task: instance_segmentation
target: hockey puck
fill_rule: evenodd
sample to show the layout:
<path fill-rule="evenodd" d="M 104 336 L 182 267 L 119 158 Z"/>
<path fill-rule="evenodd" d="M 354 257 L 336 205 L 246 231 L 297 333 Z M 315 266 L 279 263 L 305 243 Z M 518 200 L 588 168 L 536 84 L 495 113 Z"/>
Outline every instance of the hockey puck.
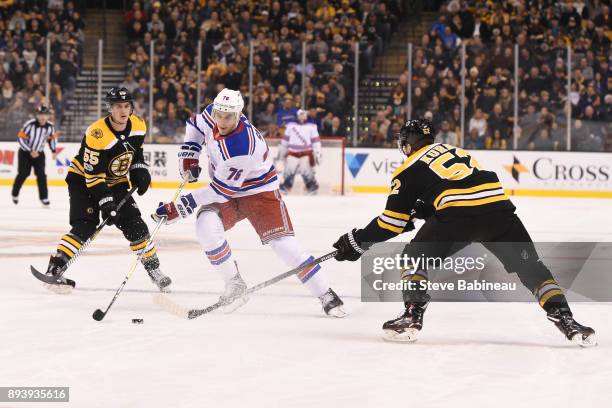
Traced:
<path fill-rule="evenodd" d="M 136 318 L 132 319 L 132 323 L 137 324 L 141 324 L 143 323 L 143 319 L 139 319 Z"/>

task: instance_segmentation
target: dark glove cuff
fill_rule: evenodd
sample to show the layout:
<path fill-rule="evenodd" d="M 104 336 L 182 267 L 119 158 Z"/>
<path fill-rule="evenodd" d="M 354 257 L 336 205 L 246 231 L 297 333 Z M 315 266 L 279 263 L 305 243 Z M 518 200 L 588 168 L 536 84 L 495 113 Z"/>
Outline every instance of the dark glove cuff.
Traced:
<path fill-rule="evenodd" d="M 356 237 L 355 238 L 355 234 L 358 230 L 354 229 L 347 234 L 349 242 L 351 246 L 357 253 L 361 254 L 365 253 L 365 249 L 361 248 L 360 243 Z"/>
<path fill-rule="evenodd" d="M 148 170 L 149 166 L 145 163 L 144 162 L 140 163 L 136 163 L 132 164 L 132 165 L 129 170 L 131 171 L 134 170 L 139 169 L 143 169 Z"/>

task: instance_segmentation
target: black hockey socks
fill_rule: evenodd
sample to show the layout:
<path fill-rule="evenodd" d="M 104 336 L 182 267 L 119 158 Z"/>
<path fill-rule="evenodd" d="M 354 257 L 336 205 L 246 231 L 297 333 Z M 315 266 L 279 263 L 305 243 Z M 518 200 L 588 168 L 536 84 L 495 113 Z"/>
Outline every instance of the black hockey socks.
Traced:
<path fill-rule="evenodd" d="M 84 241 L 73 233 L 68 233 L 63 236 L 58 244 L 57 249 L 58 254 L 64 255 L 68 260 L 74 257 L 75 255 L 80 249 Z"/>

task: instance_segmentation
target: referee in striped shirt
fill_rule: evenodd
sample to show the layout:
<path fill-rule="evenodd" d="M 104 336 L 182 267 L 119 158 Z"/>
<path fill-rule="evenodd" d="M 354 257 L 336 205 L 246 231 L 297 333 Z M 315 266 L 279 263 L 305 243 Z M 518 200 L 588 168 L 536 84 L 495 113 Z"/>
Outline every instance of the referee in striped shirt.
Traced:
<path fill-rule="evenodd" d="M 18 198 L 20 190 L 27 177 L 29 176 L 33 166 L 37 181 L 40 201 L 45 207 L 49 206 L 47 182 L 45 171 L 45 155 L 44 151 L 45 145 L 47 142 L 53 154 L 53 159 L 56 159 L 56 154 L 57 134 L 53 123 L 49 121 L 49 116 L 50 112 L 47 106 L 41 104 L 36 111 L 36 118 L 26 122 L 18 134 L 18 139 L 20 148 L 18 154 L 18 172 L 13 185 L 12 192 L 12 199 L 14 204 L 18 204 Z"/>

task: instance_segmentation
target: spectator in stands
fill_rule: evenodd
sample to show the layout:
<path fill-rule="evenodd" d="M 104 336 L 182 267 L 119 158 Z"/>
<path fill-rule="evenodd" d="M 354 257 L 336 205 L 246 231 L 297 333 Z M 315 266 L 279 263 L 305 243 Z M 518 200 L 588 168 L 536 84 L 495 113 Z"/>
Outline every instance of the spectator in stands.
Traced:
<path fill-rule="evenodd" d="M 605 107 L 604 96 L 612 91 L 612 81 L 606 91 L 610 41 L 602 32 L 610 27 L 608 1 L 603 4 L 534 1 L 527 8 L 520 2 L 485 3 L 452 0 L 447 2 L 430 32 L 421 39 L 421 47 L 416 47 L 413 59 L 413 116 L 419 116 L 427 109 L 431 109 L 434 120 L 449 119 L 449 104 L 453 113 L 460 102 L 458 98 L 453 105 L 447 96 L 459 96 L 460 86 L 452 87 L 445 81 L 460 77 L 461 59 L 456 47 L 460 40 L 466 44 L 466 64 L 469 68 L 465 84 L 466 106 L 466 120 L 477 116 L 476 110 L 481 109 L 488 117 L 488 131 L 482 132 L 484 126 L 480 127 L 480 136 L 487 135 L 490 142 L 486 146 L 497 146 L 495 131 L 499 128 L 501 139 L 508 141 L 513 127 L 513 44 L 519 44 L 520 87 L 519 110 L 521 141 L 533 139 L 532 147 L 538 144 L 546 146 L 548 138 L 558 145 L 565 140 L 558 135 L 564 132 L 559 123 L 566 121 L 564 105 L 566 96 L 567 70 L 565 59 L 566 44 L 571 44 L 574 49 L 573 86 L 571 100 L 573 105 L 572 114 L 574 118 L 588 118 L 589 122 L 601 120 Z M 434 75 L 425 74 L 427 65 L 434 65 Z M 605 139 L 610 127 L 604 127 L 601 132 Z M 546 108 L 546 119 L 542 120 L 542 108 Z M 545 128 L 549 135 L 540 131 Z"/>
<path fill-rule="evenodd" d="M 528 148 L 531 150 L 554 150 L 555 146 L 550 136 L 550 131 L 546 128 L 542 128 L 538 133 L 537 137 L 529 144 Z"/>
<path fill-rule="evenodd" d="M 459 145 L 459 140 L 457 134 L 451 130 L 449 120 L 444 120 L 441 125 L 441 127 L 439 131 L 435 137 L 435 143 L 442 143 L 457 146 Z"/>
<path fill-rule="evenodd" d="M 340 118 L 338 116 L 334 116 L 330 123 L 326 124 L 323 129 L 322 136 L 327 137 L 346 137 L 346 129 L 342 125 Z"/>
<path fill-rule="evenodd" d="M 139 84 L 134 80 L 132 73 L 129 70 L 123 82 L 119 84 L 119 87 L 124 87 L 130 91 L 130 93 L 134 94 L 134 92 L 138 87 Z"/>
<path fill-rule="evenodd" d="M 202 97 L 204 101 L 210 98 L 218 84 L 242 90 L 246 98 L 249 92 L 245 82 L 249 56 L 248 40 L 253 39 L 254 49 L 255 83 L 264 82 L 268 88 L 265 93 L 258 91 L 253 94 L 253 118 L 259 118 L 270 101 L 277 107 L 277 121 L 290 118 L 298 107 L 313 108 L 315 113 L 313 119 L 320 128 L 333 120 L 333 116 L 344 117 L 349 113 L 353 89 L 352 67 L 355 49 L 354 41 L 360 41 L 362 73 L 373 67 L 374 61 L 397 26 L 397 17 L 402 13 L 402 2 L 385 2 L 377 0 L 360 3 L 351 0 L 291 3 L 274 1 L 269 4 L 208 1 L 204 2 L 154 2 L 149 6 L 142 7 L 142 2 L 134 2 L 126 15 L 126 28 L 130 33 L 130 66 L 137 81 L 148 76 L 148 44 L 155 39 L 156 95 L 161 91 L 162 72 L 175 61 L 177 76 L 169 83 L 174 86 L 177 94 L 184 91 L 189 109 L 195 109 L 194 62 L 196 53 L 192 43 L 199 39 L 203 42 L 202 57 Z M 309 41 L 307 63 L 304 70 L 301 65 L 301 40 Z M 306 96 L 303 107 L 301 99 L 296 105 L 296 96 L 302 92 L 302 75 Z M 293 97 L 289 103 L 286 94 Z M 401 110 L 400 102 L 395 110 Z"/>
<path fill-rule="evenodd" d="M 283 98 L 282 106 L 276 111 L 277 117 L 277 125 L 280 127 L 284 127 L 287 123 L 291 122 L 295 122 L 297 119 L 297 113 L 298 109 L 294 105 L 293 97 L 287 93 Z"/>
<path fill-rule="evenodd" d="M 193 115 L 192 110 L 188 106 L 186 97 L 184 93 L 178 93 L 177 95 L 176 114 L 177 118 L 183 122 L 183 123 Z"/>
<path fill-rule="evenodd" d="M 511 119 L 509 119 L 503 111 L 501 103 L 496 103 L 493 108 L 493 112 L 489 117 L 487 122 L 487 126 L 490 131 L 493 132 L 498 129 L 503 138 L 510 133 L 511 125 Z"/>
<path fill-rule="evenodd" d="M 487 122 L 481 109 L 476 109 L 474 116 L 470 119 L 468 129 L 471 135 L 472 130 L 476 130 L 478 136 L 482 138 L 485 136 L 487 129 Z"/>
<path fill-rule="evenodd" d="M 163 120 L 160 131 L 161 135 L 167 136 L 169 138 L 175 143 L 179 143 L 183 141 L 183 137 L 184 131 L 182 131 L 186 123 L 177 118 L 175 105 L 173 103 L 169 103 L 167 109 L 167 117 Z"/>
<path fill-rule="evenodd" d="M 469 137 L 467 141 L 466 139 L 465 146 L 463 146 L 467 149 L 484 149 L 485 146 L 484 141 L 484 137 L 480 136 L 477 128 L 472 128 L 469 132 Z"/>
<path fill-rule="evenodd" d="M 388 119 L 386 114 L 382 111 L 378 111 L 376 118 L 377 128 L 381 135 L 384 135 L 385 141 L 387 143 L 392 143 L 394 135 L 390 133 L 391 129 L 392 122 Z"/>
<path fill-rule="evenodd" d="M 503 136 L 501 131 L 497 128 L 492 129 L 493 135 L 485 137 L 485 148 L 488 149 L 506 150 L 508 147 L 508 139 Z"/>
<path fill-rule="evenodd" d="M 273 128 L 277 126 L 277 117 L 275 104 L 272 102 L 268 102 L 266 105 L 265 111 L 260 112 L 256 118 L 257 124 L 258 129 L 266 134 L 270 133 L 274 134 L 275 132 Z"/>

